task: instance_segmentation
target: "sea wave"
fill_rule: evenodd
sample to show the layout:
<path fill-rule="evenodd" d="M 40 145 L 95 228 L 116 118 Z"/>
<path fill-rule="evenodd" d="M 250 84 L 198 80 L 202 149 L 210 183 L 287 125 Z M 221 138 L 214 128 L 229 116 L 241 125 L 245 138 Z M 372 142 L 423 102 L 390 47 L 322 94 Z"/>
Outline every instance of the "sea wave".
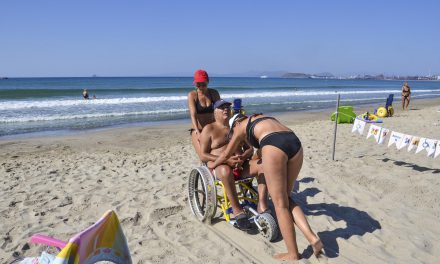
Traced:
<path fill-rule="evenodd" d="M 188 111 L 188 109 L 171 109 L 167 110 L 142 111 L 130 112 L 116 112 L 106 113 L 88 114 L 66 115 L 62 115 L 58 114 L 49 116 L 36 116 L 18 117 L 4 118 L 0 118 L 0 123 L 6 123 L 29 122 L 46 121 L 65 120 L 82 119 L 110 117 L 124 117 L 131 116 L 146 115 L 173 114 L 180 113 Z"/>
<path fill-rule="evenodd" d="M 148 103 L 174 101 L 183 101 L 187 100 L 187 96 L 152 96 L 148 97 L 117 98 L 107 99 L 85 100 L 70 100 L 11 100 L 0 102 L 0 110 L 14 110 L 30 108 L 48 108 L 65 107 L 91 105 L 114 105 L 127 104 Z M 232 93 L 228 93 L 222 94 L 222 98 L 227 99 L 240 98 L 244 99 L 249 98 L 260 98 L 291 97 L 300 96 L 304 97 L 311 96 L 327 96 L 339 94 L 344 95 L 380 94 L 400 93 L 400 90 L 361 90 L 357 91 L 291 91 L 269 92 Z M 421 89 L 419 90 L 413 90 L 412 93 L 423 93 L 438 92 L 438 90 L 433 90 Z"/>

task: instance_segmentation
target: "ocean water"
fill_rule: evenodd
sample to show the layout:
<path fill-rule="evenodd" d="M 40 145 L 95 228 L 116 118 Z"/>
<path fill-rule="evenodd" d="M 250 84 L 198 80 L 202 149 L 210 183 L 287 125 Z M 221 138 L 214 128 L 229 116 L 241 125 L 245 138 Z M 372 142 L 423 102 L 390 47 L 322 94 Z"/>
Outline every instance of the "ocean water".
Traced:
<path fill-rule="evenodd" d="M 188 119 L 187 94 L 193 87 L 191 77 L 99 77 L 97 78 L 15 78 L 0 80 L 0 136 L 49 131 L 81 130 L 139 123 Z M 231 101 L 235 98 L 241 98 L 245 109 L 248 113 L 257 112 L 269 113 L 276 112 L 317 110 L 335 107 L 337 93 L 341 94 L 342 104 L 356 105 L 373 103 L 384 104 L 387 94 L 395 93 L 395 105 L 399 104 L 402 81 L 354 80 L 294 79 L 268 78 L 231 78 L 213 77 L 209 86 L 218 90 L 222 98 Z M 430 81 L 414 81 L 409 83 L 412 88 L 412 99 L 440 97 L 440 82 Z M 89 90 L 90 97 L 96 94 L 97 100 L 84 100 L 81 93 L 85 87 Z"/>

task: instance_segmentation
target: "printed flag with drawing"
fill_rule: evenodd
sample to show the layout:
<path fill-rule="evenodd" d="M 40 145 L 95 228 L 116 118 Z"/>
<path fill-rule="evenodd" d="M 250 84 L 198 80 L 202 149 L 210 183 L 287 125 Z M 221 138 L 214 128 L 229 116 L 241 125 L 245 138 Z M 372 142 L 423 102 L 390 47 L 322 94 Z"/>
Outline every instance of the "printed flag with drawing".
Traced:
<path fill-rule="evenodd" d="M 398 132 L 392 131 L 390 137 L 389 141 L 388 146 L 389 147 L 394 144 L 396 144 L 396 147 L 397 149 L 403 139 L 404 135 L 403 134 Z"/>
<path fill-rule="evenodd" d="M 425 150 L 428 152 L 427 155 L 429 157 L 434 157 L 434 152 L 435 154 L 437 144 L 438 144 L 437 140 L 429 139 L 427 139 L 427 141 L 429 145 L 429 147 Z"/>
<path fill-rule="evenodd" d="M 390 130 L 385 128 L 382 128 L 381 131 L 379 139 L 377 143 L 380 144 L 382 144 L 384 141 L 387 135 L 389 134 Z"/>
<path fill-rule="evenodd" d="M 434 149 L 431 155 L 435 152 L 435 140 L 425 138 L 421 138 L 417 148 L 416 151 L 416 153 L 418 153 L 423 150 L 426 150 L 428 153 L 428 157 L 430 154 L 430 149 Z"/>
<path fill-rule="evenodd" d="M 418 145 L 420 141 L 420 137 L 417 137 L 413 136 L 411 140 L 411 142 L 408 147 L 408 152 L 412 150 L 415 146 L 417 148 Z"/>
<path fill-rule="evenodd" d="M 405 147 L 409 146 L 409 143 L 410 145 L 412 139 L 412 135 L 404 135 L 402 140 L 400 144 L 399 145 L 398 147 L 397 145 L 398 150 L 399 150 Z"/>
<path fill-rule="evenodd" d="M 374 137 L 376 142 L 380 141 L 379 140 L 380 134 L 381 134 L 381 130 L 382 128 L 378 126 L 374 125 L 370 125 L 370 126 L 367 136 L 367 140 L 372 134 Z"/>
<path fill-rule="evenodd" d="M 353 125 L 352 132 L 356 132 L 356 131 L 361 135 L 362 135 L 366 124 L 366 122 L 362 120 L 356 118 Z"/>

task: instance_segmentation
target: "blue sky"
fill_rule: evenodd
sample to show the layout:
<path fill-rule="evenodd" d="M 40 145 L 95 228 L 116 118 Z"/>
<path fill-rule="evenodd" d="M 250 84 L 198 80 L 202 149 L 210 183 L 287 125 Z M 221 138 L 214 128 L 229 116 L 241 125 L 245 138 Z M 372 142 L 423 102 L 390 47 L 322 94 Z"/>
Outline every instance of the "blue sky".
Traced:
<path fill-rule="evenodd" d="M 221 74 L 254 71 L 282 71 L 311 73 L 328 72 L 345 75 L 354 73 L 417 74 L 440 73 L 440 1 L 263 1 L 253 0 L 231 1 L 25 1 L 2 1 L 0 8 L 0 76 L 18 77 L 25 76 L 88 76 L 95 74 L 102 76 L 146 76 L 167 74 L 190 75 L 196 68 L 204 68 L 213 73 Z"/>

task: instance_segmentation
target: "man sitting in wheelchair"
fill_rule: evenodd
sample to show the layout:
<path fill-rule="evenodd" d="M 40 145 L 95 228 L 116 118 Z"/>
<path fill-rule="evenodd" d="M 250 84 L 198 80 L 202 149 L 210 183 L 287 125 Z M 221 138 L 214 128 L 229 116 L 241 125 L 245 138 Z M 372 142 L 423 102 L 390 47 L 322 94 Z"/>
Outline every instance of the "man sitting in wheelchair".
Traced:
<path fill-rule="evenodd" d="M 246 230 L 250 229 L 250 223 L 243 209 L 239 203 L 237 193 L 235 186 L 235 180 L 250 177 L 257 176 L 259 199 L 257 210 L 260 213 L 268 210 L 268 204 L 267 200 L 268 193 L 264 177 L 260 158 L 254 154 L 253 148 L 244 144 L 239 152 L 227 160 L 226 164 L 218 165 L 212 172 L 217 179 L 222 181 L 232 208 L 238 228 L 242 230 Z M 219 100 L 214 103 L 214 114 L 215 122 L 204 127 L 199 139 L 200 141 L 202 161 L 207 163 L 215 161 L 218 156 L 226 147 L 229 141 L 229 124 L 231 103 L 223 100 Z"/>

